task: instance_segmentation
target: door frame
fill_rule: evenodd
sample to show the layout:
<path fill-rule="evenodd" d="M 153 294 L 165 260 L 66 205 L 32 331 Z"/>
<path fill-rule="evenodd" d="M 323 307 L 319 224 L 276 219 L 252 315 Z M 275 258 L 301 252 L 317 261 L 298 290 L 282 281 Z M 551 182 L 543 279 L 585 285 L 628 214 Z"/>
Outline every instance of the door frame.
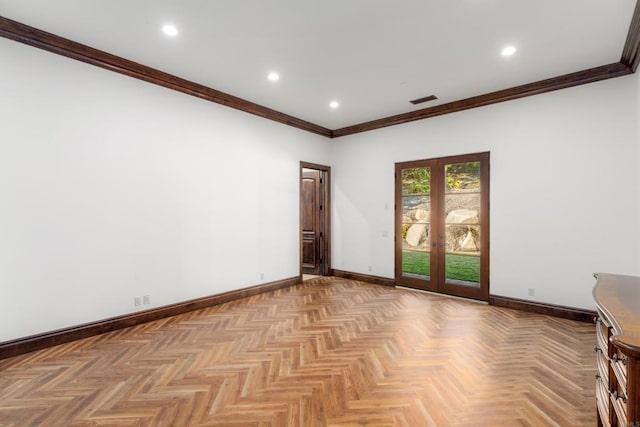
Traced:
<path fill-rule="evenodd" d="M 395 167 L 395 239 L 395 270 L 395 278 L 396 284 L 431 291 L 481 300 L 488 301 L 490 284 L 489 272 L 490 256 L 490 151 L 402 162 L 396 162 Z M 476 288 L 446 282 L 444 267 L 444 256 L 438 256 L 434 275 L 427 280 L 402 276 L 402 195 L 400 170 L 422 166 L 426 163 L 432 165 L 441 165 L 453 163 L 460 163 L 479 160 L 484 166 L 480 167 L 481 199 L 481 207 L 480 226 L 482 231 L 480 241 L 482 251 L 480 267 L 480 287 Z M 431 171 L 431 187 L 444 187 L 443 177 Z M 434 201 L 440 210 L 444 205 L 444 191 L 435 194 L 431 193 L 431 197 L 439 196 Z M 431 233 L 439 234 L 444 232 L 444 223 L 440 219 L 436 223 L 440 229 L 432 229 Z"/>
<path fill-rule="evenodd" d="M 299 252 L 299 273 L 301 278 L 303 274 L 303 251 L 302 214 L 303 208 L 302 203 L 303 199 L 302 194 L 302 189 L 303 169 L 312 169 L 320 171 L 321 178 L 320 191 L 322 192 L 324 203 L 320 213 L 322 220 L 320 230 L 322 233 L 320 244 L 320 255 L 322 260 L 320 273 L 323 277 L 331 274 L 331 172 L 331 167 L 324 165 L 308 162 L 300 161 L 299 176 Z"/>

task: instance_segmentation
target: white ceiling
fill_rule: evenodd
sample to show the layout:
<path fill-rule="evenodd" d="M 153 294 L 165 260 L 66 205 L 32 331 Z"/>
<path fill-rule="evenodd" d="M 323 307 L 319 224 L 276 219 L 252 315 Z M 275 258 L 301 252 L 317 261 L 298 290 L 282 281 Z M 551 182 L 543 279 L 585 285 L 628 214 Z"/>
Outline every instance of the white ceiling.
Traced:
<path fill-rule="evenodd" d="M 0 15 L 225 92 L 326 127 L 333 129 L 440 104 L 619 61 L 636 0 L 255 0 L 0 0 Z M 181 33 L 173 39 L 161 33 L 161 27 L 166 23 L 174 23 Z M 435 93 L 439 100 L 414 106 L 407 101 Z M 501 57 L 500 49 L 511 44 L 519 49 L 513 57 Z M 276 84 L 265 78 L 270 71 L 277 71 L 282 78 Z M 341 107 L 333 111 L 327 106 L 334 99 L 340 101 Z"/>

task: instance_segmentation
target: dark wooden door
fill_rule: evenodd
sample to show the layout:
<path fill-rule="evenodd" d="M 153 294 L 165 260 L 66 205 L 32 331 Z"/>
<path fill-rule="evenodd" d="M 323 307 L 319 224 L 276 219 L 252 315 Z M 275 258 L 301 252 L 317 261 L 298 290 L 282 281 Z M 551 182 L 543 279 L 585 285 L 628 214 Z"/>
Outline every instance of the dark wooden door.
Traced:
<path fill-rule="evenodd" d="M 322 243 L 323 218 L 322 211 L 323 207 L 322 170 L 303 168 L 301 182 L 301 201 L 302 267 L 304 274 L 309 274 L 322 275 L 322 265 L 323 241 Z"/>

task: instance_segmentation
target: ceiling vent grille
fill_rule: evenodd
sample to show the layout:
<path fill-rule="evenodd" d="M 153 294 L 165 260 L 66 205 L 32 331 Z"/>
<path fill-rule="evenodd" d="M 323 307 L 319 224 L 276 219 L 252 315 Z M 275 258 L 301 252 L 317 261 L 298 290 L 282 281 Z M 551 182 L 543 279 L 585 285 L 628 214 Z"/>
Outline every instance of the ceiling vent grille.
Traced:
<path fill-rule="evenodd" d="M 435 95 L 430 95 L 425 97 L 409 101 L 411 103 L 414 105 L 420 104 L 426 102 L 438 99 Z"/>

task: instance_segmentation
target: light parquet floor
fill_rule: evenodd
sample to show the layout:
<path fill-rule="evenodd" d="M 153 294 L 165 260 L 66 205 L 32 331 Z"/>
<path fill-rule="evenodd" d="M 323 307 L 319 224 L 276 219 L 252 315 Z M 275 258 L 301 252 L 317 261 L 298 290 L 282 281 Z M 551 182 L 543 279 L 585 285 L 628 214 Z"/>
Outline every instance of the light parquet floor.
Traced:
<path fill-rule="evenodd" d="M 596 329 L 591 325 L 440 296 L 334 278 L 321 278 L 288 288 L 0 361 L 0 426 L 304 426 L 595 426 L 595 359 L 592 351 Z"/>

